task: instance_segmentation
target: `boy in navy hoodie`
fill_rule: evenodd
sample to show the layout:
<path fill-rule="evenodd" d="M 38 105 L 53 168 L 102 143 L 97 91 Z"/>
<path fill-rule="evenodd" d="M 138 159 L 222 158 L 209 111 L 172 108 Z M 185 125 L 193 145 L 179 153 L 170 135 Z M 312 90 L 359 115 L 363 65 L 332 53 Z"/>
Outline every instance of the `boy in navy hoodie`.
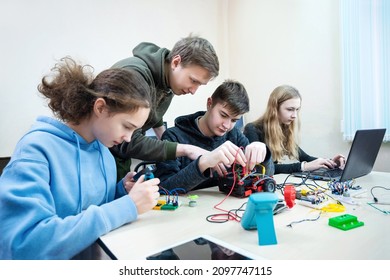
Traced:
<path fill-rule="evenodd" d="M 184 157 L 180 157 L 175 160 L 164 161 L 157 164 L 157 170 L 155 174 L 161 181 L 160 186 L 168 190 L 179 188 L 188 191 L 201 188 L 216 186 L 218 182 L 218 176 L 223 176 L 235 161 L 250 170 L 260 163 L 264 166 L 267 175 L 273 175 L 274 167 L 270 152 L 263 142 L 250 142 L 239 128 L 234 125 L 249 109 L 249 98 L 243 85 L 237 81 L 227 80 L 219 86 L 207 101 L 207 110 L 176 118 L 174 127 L 167 129 L 161 139 L 179 143 L 195 145 L 209 151 L 194 160 Z"/>

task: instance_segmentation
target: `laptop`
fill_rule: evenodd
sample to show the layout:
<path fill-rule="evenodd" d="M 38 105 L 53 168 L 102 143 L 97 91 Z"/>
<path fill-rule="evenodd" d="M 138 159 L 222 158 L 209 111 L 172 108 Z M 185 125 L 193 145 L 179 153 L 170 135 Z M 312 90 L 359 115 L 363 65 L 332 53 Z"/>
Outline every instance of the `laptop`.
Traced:
<path fill-rule="evenodd" d="M 350 180 L 369 174 L 372 170 L 385 135 L 386 129 L 381 127 L 380 129 L 371 129 L 357 130 L 354 137 L 346 162 L 344 169 L 337 168 L 331 169 L 322 168 L 318 170 L 303 172 L 296 172 L 291 175 L 299 177 L 304 177 L 315 180 L 334 181 L 338 181 L 342 182 Z"/>

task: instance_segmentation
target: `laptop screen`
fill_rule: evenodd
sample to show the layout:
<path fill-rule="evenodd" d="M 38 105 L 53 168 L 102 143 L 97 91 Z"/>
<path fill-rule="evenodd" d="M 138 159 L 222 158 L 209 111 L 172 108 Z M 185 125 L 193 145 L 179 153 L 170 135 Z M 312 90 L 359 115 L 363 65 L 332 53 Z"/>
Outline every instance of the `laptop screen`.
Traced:
<path fill-rule="evenodd" d="M 372 170 L 381 146 L 385 133 L 386 129 L 385 128 L 381 129 L 375 129 L 357 130 L 354 137 L 344 170 L 340 179 L 340 181 L 345 181 L 349 180 L 369 174 Z"/>
<path fill-rule="evenodd" d="M 379 129 L 371 129 L 357 130 L 354 137 L 347 159 L 346 165 L 343 170 L 338 169 L 332 170 L 324 168 L 319 170 L 293 173 L 294 176 L 302 177 L 306 177 L 314 180 L 337 181 L 341 182 L 350 180 L 369 174 L 372 170 L 385 135 L 386 130 L 384 127 Z"/>

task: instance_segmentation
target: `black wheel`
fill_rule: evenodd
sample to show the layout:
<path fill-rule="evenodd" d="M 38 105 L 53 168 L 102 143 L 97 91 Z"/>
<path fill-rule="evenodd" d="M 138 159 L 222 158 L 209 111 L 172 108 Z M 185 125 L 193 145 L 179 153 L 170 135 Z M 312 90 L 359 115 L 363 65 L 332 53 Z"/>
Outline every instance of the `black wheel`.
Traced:
<path fill-rule="evenodd" d="M 270 179 L 269 179 L 265 181 L 263 186 L 262 187 L 264 192 L 275 192 L 276 186 L 276 184 L 274 180 Z"/>

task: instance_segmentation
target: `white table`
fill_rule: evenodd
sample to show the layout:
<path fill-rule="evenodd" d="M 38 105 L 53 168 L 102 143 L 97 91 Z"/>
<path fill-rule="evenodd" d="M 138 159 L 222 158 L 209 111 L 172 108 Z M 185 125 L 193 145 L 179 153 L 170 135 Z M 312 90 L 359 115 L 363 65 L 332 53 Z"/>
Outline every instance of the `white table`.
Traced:
<path fill-rule="evenodd" d="M 244 230 L 239 222 L 231 221 L 224 223 L 210 223 L 205 219 L 209 215 L 223 212 L 212 208 L 218 203 L 222 201 L 226 195 L 219 192 L 216 187 L 192 192 L 199 196 L 196 207 L 189 207 L 187 195 L 180 195 L 181 206 L 173 211 L 164 211 L 152 210 L 140 216 L 138 220 L 102 236 L 100 240 L 115 258 L 127 260 L 134 259 L 143 259 L 147 256 L 196 237 L 206 235 L 214 237 L 233 247 L 237 247 L 256 255 L 258 259 L 287 260 L 322 259 L 326 260 L 335 259 L 390 259 L 390 216 L 380 212 L 367 204 L 372 198 L 369 191 L 373 186 L 380 185 L 388 188 L 390 184 L 390 173 L 374 172 L 357 179 L 356 184 L 368 191 L 353 199 L 357 204 L 345 204 L 346 212 L 323 213 L 318 220 L 296 223 L 290 227 L 286 226 L 295 221 L 315 218 L 319 215 L 319 211 L 297 204 L 292 208 L 274 216 L 275 231 L 277 238 L 277 245 L 258 246 L 258 232 Z M 364 222 L 364 226 L 345 231 L 329 226 L 328 219 L 343 214 L 350 214 L 356 216 L 358 220 Z M 238 209 L 248 198 L 228 197 L 219 207 L 226 210 Z M 276 183 L 283 183 L 286 176 L 281 174 L 275 176 Z M 378 189 L 374 194 L 386 196 L 389 203 L 389 191 L 385 192 Z M 287 180 L 297 182 L 301 179 L 291 177 Z"/>

